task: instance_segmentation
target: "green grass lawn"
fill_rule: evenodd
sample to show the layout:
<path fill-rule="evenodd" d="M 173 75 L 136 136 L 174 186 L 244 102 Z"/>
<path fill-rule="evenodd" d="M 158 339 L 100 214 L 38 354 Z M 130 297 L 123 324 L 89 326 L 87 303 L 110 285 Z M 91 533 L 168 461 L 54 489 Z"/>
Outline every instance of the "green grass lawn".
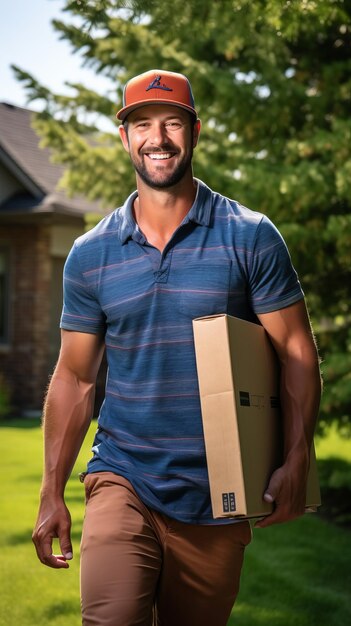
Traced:
<path fill-rule="evenodd" d="M 67 488 L 67 502 L 72 514 L 73 524 L 72 528 L 75 556 L 69 570 L 53 570 L 42 565 L 37 559 L 30 538 L 37 511 L 42 462 L 42 446 L 41 433 L 37 419 L 0 423 L 0 451 L 2 483 L 0 493 L 0 533 L 1 549 L 0 572 L 1 585 L 0 598 L 0 626 L 76 626 L 80 625 L 79 596 L 79 542 L 83 513 L 83 487 L 76 476 L 83 470 L 90 455 L 90 446 L 96 423 L 92 425 Z M 253 541 L 247 550 L 239 597 L 229 626 L 342 626 L 351 623 L 350 591 L 351 531 L 334 526 L 317 515 L 311 514 L 293 522 L 268 529 L 255 529 Z M 317 444 L 317 457 L 341 456 L 345 462 L 351 463 L 350 442 L 343 443 L 333 431 L 328 438 Z"/>

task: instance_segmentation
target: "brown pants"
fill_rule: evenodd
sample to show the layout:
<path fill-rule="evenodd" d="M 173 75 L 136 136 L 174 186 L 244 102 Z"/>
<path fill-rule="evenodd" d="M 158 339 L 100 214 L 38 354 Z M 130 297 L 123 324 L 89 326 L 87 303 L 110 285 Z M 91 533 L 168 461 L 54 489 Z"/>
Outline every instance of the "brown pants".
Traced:
<path fill-rule="evenodd" d="M 101 472 L 85 476 L 87 505 L 82 537 L 81 558 L 81 589 L 83 626 L 198 626 L 226 626 L 238 592 L 244 549 L 251 539 L 251 530 L 248 522 L 219 526 L 183 524 L 149 509 L 140 501 L 128 480 L 109 472 Z"/>

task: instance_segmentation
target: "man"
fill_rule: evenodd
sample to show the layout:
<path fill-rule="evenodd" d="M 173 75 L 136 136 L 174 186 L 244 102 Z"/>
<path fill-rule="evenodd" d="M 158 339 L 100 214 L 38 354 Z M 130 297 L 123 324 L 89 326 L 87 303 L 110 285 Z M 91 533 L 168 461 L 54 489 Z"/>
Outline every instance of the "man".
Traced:
<path fill-rule="evenodd" d="M 223 312 L 263 324 L 271 339 L 281 361 L 285 448 L 285 463 L 274 473 L 263 497 L 274 504 L 273 513 L 256 524 L 260 528 L 295 518 L 304 512 L 309 455 L 320 398 L 320 382 L 318 358 L 301 288 L 282 237 L 268 219 L 213 191 L 192 176 L 192 153 L 199 139 L 200 127 L 189 82 L 182 74 L 156 70 L 135 77 L 125 86 L 123 107 L 118 113 L 121 139 L 136 172 L 137 189 L 121 207 L 76 241 L 66 262 L 61 352 L 46 398 L 44 419 L 45 467 L 38 520 L 33 538 L 40 561 L 49 566 L 62 569 L 72 557 L 69 514 L 64 501 L 64 489 L 91 419 L 96 378 L 105 345 L 109 370 L 105 398 L 101 409 L 92 455 L 85 478 L 87 505 L 82 538 L 81 563 L 82 616 L 84 625 L 134 626 L 156 624 L 160 626 L 225 626 L 238 591 L 244 549 L 251 537 L 249 522 L 212 518 L 209 494 L 192 331 L 192 318 Z M 52 537 L 59 537 L 62 555 L 52 555 Z"/>

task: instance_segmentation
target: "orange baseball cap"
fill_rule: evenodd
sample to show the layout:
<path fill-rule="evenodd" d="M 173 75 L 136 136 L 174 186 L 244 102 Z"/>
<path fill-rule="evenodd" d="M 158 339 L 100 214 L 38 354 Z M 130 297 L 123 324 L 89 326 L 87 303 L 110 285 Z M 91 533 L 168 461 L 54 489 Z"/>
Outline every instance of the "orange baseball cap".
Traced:
<path fill-rule="evenodd" d="M 182 74 L 168 71 L 156 70 L 150 70 L 133 78 L 126 83 L 123 94 L 123 108 L 118 111 L 116 117 L 123 121 L 133 111 L 140 107 L 151 104 L 167 104 L 177 106 L 188 111 L 197 118 L 194 100 L 190 83 L 188 79 Z"/>

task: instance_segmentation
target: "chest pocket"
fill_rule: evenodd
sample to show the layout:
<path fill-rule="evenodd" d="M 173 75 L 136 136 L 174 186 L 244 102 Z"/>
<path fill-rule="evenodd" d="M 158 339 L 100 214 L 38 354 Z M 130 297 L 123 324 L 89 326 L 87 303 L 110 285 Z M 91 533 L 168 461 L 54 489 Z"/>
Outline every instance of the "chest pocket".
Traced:
<path fill-rule="evenodd" d="M 192 319 L 196 317 L 218 314 L 227 312 L 230 285 L 231 261 L 226 261 L 218 263 L 199 262 L 189 264 L 182 269 L 182 288 L 179 294 L 179 301 L 178 305 L 181 313 Z"/>

